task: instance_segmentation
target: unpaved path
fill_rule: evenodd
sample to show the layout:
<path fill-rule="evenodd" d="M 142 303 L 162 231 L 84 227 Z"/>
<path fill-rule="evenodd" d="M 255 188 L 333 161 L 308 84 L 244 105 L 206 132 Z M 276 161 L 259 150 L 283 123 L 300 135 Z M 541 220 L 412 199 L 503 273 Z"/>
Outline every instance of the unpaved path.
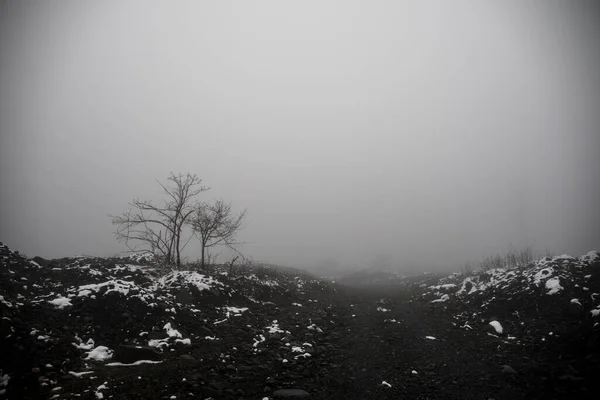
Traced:
<path fill-rule="evenodd" d="M 468 330 L 454 325 L 451 315 L 445 314 L 429 305 L 407 300 L 403 296 L 381 298 L 375 293 L 353 293 L 347 297 L 349 304 L 339 306 L 346 311 L 340 313 L 338 330 L 332 334 L 333 342 L 339 349 L 332 360 L 336 367 L 327 372 L 332 377 L 317 398 L 376 399 L 496 399 L 569 398 L 576 387 L 562 388 L 563 392 L 549 387 L 543 373 L 543 368 L 524 370 L 524 360 L 528 360 L 527 350 L 510 344 L 505 340 L 493 337 L 484 331 Z M 503 372 L 503 365 L 510 365 L 517 373 Z"/>

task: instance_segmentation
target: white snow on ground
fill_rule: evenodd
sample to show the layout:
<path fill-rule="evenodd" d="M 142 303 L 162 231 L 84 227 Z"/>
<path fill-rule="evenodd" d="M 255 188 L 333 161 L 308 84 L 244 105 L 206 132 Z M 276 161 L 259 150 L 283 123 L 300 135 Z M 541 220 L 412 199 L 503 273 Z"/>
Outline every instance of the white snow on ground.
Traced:
<path fill-rule="evenodd" d="M 586 254 L 580 257 L 580 260 L 586 262 L 592 263 L 600 261 L 600 253 L 596 251 L 591 251 Z"/>
<path fill-rule="evenodd" d="M 49 303 L 53 305 L 57 308 L 59 309 L 63 309 L 69 306 L 72 306 L 71 301 L 71 299 L 60 296 L 59 297 L 53 300 L 48 301 Z"/>
<path fill-rule="evenodd" d="M 279 328 L 279 324 L 277 320 L 273 320 L 272 324 L 271 325 L 266 327 L 265 329 L 267 329 L 269 334 L 280 333 L 286 333 L 286 332 Z"/>
<path fill-rule="evenodd" d="M 452 299 L 463 299 L 468 302 L 474 297 L 479 300 L 486 290 L 491 295 L 483 297 L 484 301 L 483 308 L 495 301 L 500 302 L 516 292 L 514 288 L 523 282 L 519 290 L 528 291 L 537 290 L 549 295 L 559 293 L 565 287 L 570 290 L 569 270 L 562 265 L 576 268 L 587 260 L 600 261 L 600 255 L 596 252 L 591 252 L 579 258 L 564 256 L 544 259 L 534 262 L 532 266 L 519 270 L 508 268 L 501 268 L 488 271 L 477 276 L 456 275 L 441 279 L 436 285 L 423 287 L 430 289 L 431 303 L 442 303 Z M 103 273 L 88 265 L 79 268 L 94 276 L 93 280 L 85 281 L 80 283 L 104 281 L 100 283 L 66 288 L 66 292 L 75 302 L 88 301 L 80 297 L 93 296 L 98 293 L 110 293 L 115 292 L 128 298 L 145 296 L 156 301 L 149 306 L 158 307 L 167 304 L 172 313 L 179 312 L 187 307 L 174 300 L 176 289 L 185 288 L 188 284 L 192 284 L 201 291 L 214 288 L 221 289 L 226 287 L 222 282 L 195 272 L 183 271 L 176 271 L 160 279 L 153 276 L 150 283 L 135 285 L 133 276 L 124 276 L 122 280 L 110 275 L 110 271 Z M 104 361 L 110 359 L 113 352 L 105 346 L 95 346 L 94 340 L 90 338 L 85 342 L 76 336 L 77 342 L 72 344 L 79 349 L 86 351 L 88 360 Z M 191 340 L 186 338 L 171 325 L 177 322 L 167 322 L 163 327 L 166 333 L 164 339 L 155 340 L 156 347 L 160 348 L 175 343 L 191 344 Z M 205 323 L 213 322 L 225 314 L 227 318 L 216 323 L 225 321 L 232 316 L 239 316 L 248 311 L 247 307 L 224 306 L 218 308 L 217 318 L 206 309 L 202 308 Z M 286 340 L 285 345 L 289 350 L 284 362 L 311 357 L 311 344 L 297 342 L 293 345 Z M 71 299 L 54 293 L 36 298 L 36 302 L 50 304 L 60 309 L 71 306 Z M 465 317 L 454 325 L 458 328 L 473 329 L 467 323 L 484 325 L 486 320 L 481 313 L 473 313 L 467 317 L 473 319 L 467 322 Z M 591 305 L 595 308 L 591 310 L 587 307 L 590 303 L 585 291 L 578 299 L 570 299 L 571 303 L 582 305 L 595 317 L 600 316 L 600 304 Z M 284 331 L 280 326 L 280 322 L 286 323 L 286 319 L 280 321 L 274 320 L 271 325 L 265 327 L 262 333 L 291 335 L 289 331 Z M 129 364 L 110 362 L 106 366 L 133 366 L 141 364 L 159 363 L 159 361 L 142 360 Z M 134 271 L 145 267 L 129 265 L 118 265 L 111 270 L 118 271 Z M 265 342 L 265 336 L 257 335 L 251 347 L 255 352 L 260 351 L 261 343 Z M 37 337 L 41 340 L 50 340 L 50 331 L 40 332 L 34 329 L 33 337 Z M 500 335 L 504 329 L 497 320 L 489 323 Z M 93 371 L 76 372 L 68 371 L 70 375 L 77 377 L 93 373 Z M 387 303 L 378 303 L 377 312 L 390 312 L 385 307 Z M 309 320 L 308 330 L 322 332 L 322 330 Z M 10 307 L 20 303 L 10 303 L 0 296 L 0 302 Z M 0 390 L 5 376 L 7 383 L 9 377 L 0 371 Z M 267 286 L 282 286 L 278 283 L 266 283 L 255 278 Z M 100 390 L 107 388 L 99 386 L 96 395 L 103 396 Z M 597 302 L 596 294 L 591 294 L 592 302 Z M 200 310 L 187 308 L 189 312 L 200 312 Z M 438 340 L 432 336 L 424 336 L 429 340 Z M 391 387 L 385 380 L 380 385 Z M 273 304 L 269 302 L 260 302 L 250 299 L 256 303 Z M 303 307 L 298 303 L 291 303 L 295 307 Z M 385 322 L 398 322 L 393 319 L 386 319 Z M 563 299 L 568 306 L 570 297 Z M 298 280 L 299 289 L 304 282 Z M 503 320 L 505 325 L 511 321 Z M 98 278 L 98 274 L 107 278 Z M 153 291 L 157 289 L 162 289 L 157 293 Z M 174 316 L 168 318 L 177 321 Z M 592 275 L 585 275 L 588 280 Z M 583 278 L 583 270 L 579 275 Z M 554 299 L 562 299 L 559 295 Z M 503 292 L 507 287 L 510 291 Z M 170 290 L 161 290 L 165 287 Z M 506 339 L 515 339 L 513 336 Z M 499 296 L 497 300 L 493 295 Z M 210 311 L 215 313 L 213 307 Z M 473 293 L 478 293 L 470 298 Z M 217 339 L 210 337 L 205 339 Z M 104 397 L 110 397 L 107 393 Z M 583 285 L 584 281 L 578 282 Z M 411 372 L 416 375 L 416 371 Z"/>
<path fill-rule="evenodd" d="M 431 301 L 432 303 L 445 302 L 449 300 L 450 298 L 448 294 L 444 294 L 443 296 L 438 299 Z"/>
<path fill-rule="evenodd" d="M 533 282 L 534 284 L 539 285 L 540 284 L 542 279 L 547 278 L 553 275 L 554 271 L 553 267 L 549 267 L 539 270 L 533 277 Z"/>
<path fill-rule="evenodd" d="M 155 254 L 151 252 L 139 252 L 141 253 L 137 253 L 124 256 L 118 258 L 124 259 L 128 259 L 137 262 L 153 262 L 156 258 Z"/>
<path fill-rule="evenodd" d="M 127 281 L 117 279 L 111 280 L 101 283 L 95 284 L 90 284 L 81 286 L 77 289 L 78 297 L 87 296 L 93 292 L 95 293 L 99 292 L 102 288 L 106 287 L 110 288 L 106 290 L 105 295 L 112 292 L 118 292 L 124 295 L 128 295 L 130 290 L 138 288 L 136 284 L 132 281 Z"/>
<path fill-rule="evenodd" d="M 166 323 L 163 327 L 169 337 L 182 338 L 182 334 L 177 330 L 173 328 L 172 329 L 171 323 Z"/>
<path fill-rule="evenodd" d="M 241 316 L 243 312 L 247 311 L 248 309 L 248 307 L 233 307 L 227 306 L 222 308 L 226 311 L 226 316 L 229 317 L 231 316 L 229 315 L 237 316 Z"/>
<path fill-rule="evenodd" d="M 139 360 L 132 363 L 127 363 L 129 364 L 118 362 L 113 362 L 105 364 L 107 366 L 134 366 L 144 364 L 155 364 L 160 363 L 163 361 L 143 360 Z"/>
<path fill-rule="evenodd" d="M 104 361 L 109 359 L 112 358 L 113 351 L 108 348 L 109 347 L 103 346 L 97 346 L 97 347 L 87 353 L 87 355 L 86 359 L 89 359 L 99 361 Z"/>
<path fill-rule="evenodd" d="M 93 371 L 86 371 L 78 372 L 68 371 L 69 374 L 79 378 L 80 377 L 84 376 L 82 375 L 91 374 L 95 372 Z"/>
<path fill-rule="evenodd" d="M 311 354 L 306 352 L 307 353 L 300 354 L 295 356 L 294 359 L 297 360 L 300 358 L 306 358 L 311 357 Z"/>
<path fill-rule="evenodd" d="M 306 351 L 303 347 L 299 346 L 292 346 L 291 348 L 291 352 L 294 353 L 302 353 L 295 356 L 294 355 L 294 359 L 297 360 L 300 358 L 304 358 L 311 357 L 311 354 L 307 352 Z M 311 347 L 313 345 L 306 343 L 302 346 L 307 345 Z"/>
<path fill-rule="evenodd" d="M 461 287 L 457 293 L 460 294 L 466 293 L 466 294 L 471 294 L 477 291 L 477 286 L 475 282 L 469 277 L 468 277 L 463 280 Z M 468 293 L 467 292 L 467 288 L 470 284 L 471 285 L 469 290 Z"/>
<path fill-rule="evenodd" d="M 546 257 L 531 263 L 525 268 L 508 267 L 492 269 L 480 272 L 472 276 L 465 277 L 459 284 L 460 288 L 456 293 L 460 296 L 468 296 L 478 292 L 484 292 L 491 289 L 500 290 L 506 290 L 510 289 L 514 292 L 533 292 L 536 287 L 546 288 L 546 294 L 553 295 L 563 290 L 563 282 L 573 282 L 573 271 L 578 268 L 582 268 L 589 264 L 587 260 L 592 259 L 600 260 L 600 255 L 596 252 L 591 252 L 579 259 L 564 255 L 552 258 Z M 452 276 L 440 279 L 440 282 L 455 280 Z M 435 289 L 445 285 L 434 285 L 429 287 Z"/>
<path fill-rule="evenodd" d="M 12 308 L 13 306 L 13 304 L 7 301 L 4 297 L 0 295 L 0 302 L 7 306 L 7 307 Z"/>
<path fill-rule="evenodd" d="M 446 289 L 450 298 L 456 297 L 457 301 L 479 304 L 478 308 L 470 312 L 460 313 L 454 316 L 458 321 L 454 324 L 457 328 L 477 330 L 477 326 L 487 320 L 487 311 L 495 310 L 502 302 L 515 300 L 523 296 L 554 296 L 557 302 L 576 305 L 591 313 L 593 317 L 600 317 L 600 308 L 595 293 L 590 296 L 591 304 L 585 293 L 592 293 L 587 285 L 592 277 L 592 264 L 600 262 L 600 253 L 595 250 L 577 258 L 566 255 L 547 257 L 531 262 L 524 266 L 509 266 L 476 272 L 469 274 L 455 274 L 438 279 L 436 284 L 427 283 L 419 285 L 426 291 L 421 295 L 433 303 L 443 303 L 441 289 Z M 519 310 L 515 310 L 506 322 L 514 322 L 522 326 L 526 324 L 519 314 Z M 503 334 L 503 328 L 491 321 L 496 332 L 487 334 L 499 338 L 496 334 Z M 563 296 L 564 292 L 572 290 L 579 294 L 579 299 Z M 502 340 L 521 340 L 512 335 Z M 446 285 L 457 284 L 458 290 L 452 294 L 454 288 Z M 539 340 L 545 341 L 544 334 L 540 332 Z M 532 338 L 527 337 L 527 340 L 536 340 Z M 594 326 L 600 326 L 599 322 Z"/>
<path fill-rule="evenodd" d="M 560 284 L 560 282 L 559 278 L 555 277 L 555 278 L 548 279 L 545 284 L 545 286 L 548 290 L 547 294 L 551 295 L 555 294 L 564 289 Z"/>
<path fill-rule="evenodd" d="M 254 352 L 257 352 L 258 350 L 258 348 L 257 348 L 259 344 L 265 342 L 266 340 L 266 339 L 263 335 L 259 335 L 259 337 L 258 339 L 254 338 L 253 349 L 254 347 Z"/>
<path fill-rule="evenodd" d="M 454 284 L 440 284 L 442 285 L 430 286 L 429 287 L 429 288 L 434 290 L 451 289 L 455 288 L 458 285 Z"/>
<path fill-rule="evenodd" d="M 222 287 L 226 286 L 221 282 L 211 277 L 191 271 L 174 271 L 157 280 L 160 286 L 167 287 L 174 285 L 176 283 L 190 284 L 196 287 L 199 291 L 208 290 L 217 286 Z"/>
<path fill-rule="evenodd" d="M 80 349 L 85 350 L 90 350 L 94 347 L 95 343 L 93 339 L 90 338 L 86 343 L 87 344 L 83 344 L 80 339 L 76 336 L 77 339 L 81 341 L 80 342 L 79 344 L 75 343 L 72 343 L 74 346 Z"/>
<path fill-rule="evenodd" d="M 498 321 L 494 320 L 490 322 L 489 321 L 489 325 L 491 325 L 495 330 L 498 334 L 502 334 L 503 332 L 503 328 L 501 324 Z"/>

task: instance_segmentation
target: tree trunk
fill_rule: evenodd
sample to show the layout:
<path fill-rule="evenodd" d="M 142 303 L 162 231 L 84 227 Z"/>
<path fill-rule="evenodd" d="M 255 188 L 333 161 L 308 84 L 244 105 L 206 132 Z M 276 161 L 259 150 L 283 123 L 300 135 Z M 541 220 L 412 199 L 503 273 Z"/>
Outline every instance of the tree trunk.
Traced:
<path fill-rule="evenodd" d="M 176 264 L 179 269 L 180 265 L 180 232 L 178 232 L 176 239 L 176 258 L 177 256 Z"/>
<path fill-rule="evenodd" d="M 205 268 L 205 244 L 206 244 L 203 240 L 201 247 L 201 269 L 204 270 Z"/>

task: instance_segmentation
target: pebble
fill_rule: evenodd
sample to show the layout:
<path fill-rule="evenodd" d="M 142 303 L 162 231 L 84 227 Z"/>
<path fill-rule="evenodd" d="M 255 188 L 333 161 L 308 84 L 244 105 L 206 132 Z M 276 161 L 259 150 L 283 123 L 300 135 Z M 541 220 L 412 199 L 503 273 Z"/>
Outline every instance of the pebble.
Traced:
<path fill-rule="evenodd" d="M 274 398 L 277 399 L 301 399 L 309 397 L 310 395 L 307 391 L 300 389 L 279 389 L 273 393 Z"/>
<path fill-rule="evenodd" d="M 516 374 L 517 372 L 509 365 L 503 365 L 502 368 L 502 372 L 505 373 Z"/>

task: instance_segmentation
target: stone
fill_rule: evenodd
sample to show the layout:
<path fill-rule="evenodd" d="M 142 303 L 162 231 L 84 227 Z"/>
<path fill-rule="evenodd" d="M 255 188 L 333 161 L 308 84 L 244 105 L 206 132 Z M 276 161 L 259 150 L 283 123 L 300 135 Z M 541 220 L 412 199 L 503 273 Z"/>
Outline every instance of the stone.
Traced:
<path fill-rule="evenodd" d="M 503 373 L 516 374 L 517 372 L 509 365 L 503 365 L 502 367 L 502 371 Z"/>
<path fill-rule="evenodd" d="M 212 397 L 217 398 L 221 396 L 222 395 L 222 391 L 218 389 L 214 388 L 211 387 L 211 386 L 207 386 L 202 388 L 203 395 L 207 397 Z"/>
<path fill-rule="evenodd" d="M 181 288 L 176 292 L 175 297 L 175 301 L 179 303 L 188 304 L 190 304 L 194 302 L 194 297 L 189 288 Z"/>
<path fill-rule="evenodd" d="M 569 312 L 571 315 L 578 316 L 583 315 L 584 311 L 584 309 L 581 303 L 579 302 L 570 302 L 569 305 Z"/>
<path fill-rule="evenodd" d="M 274 392 L 273 395 L 275 399 L 300 399 L 307 398 L 311 395 L 306 391 L 301 389 L 279 389 Z"/>
<path fill-rule="evenodd" d="M 47 267 L 49 266 L 51 262 L 38 256 L 37 256 L 33 258 L 33 261 L 43 267 Z"/>

